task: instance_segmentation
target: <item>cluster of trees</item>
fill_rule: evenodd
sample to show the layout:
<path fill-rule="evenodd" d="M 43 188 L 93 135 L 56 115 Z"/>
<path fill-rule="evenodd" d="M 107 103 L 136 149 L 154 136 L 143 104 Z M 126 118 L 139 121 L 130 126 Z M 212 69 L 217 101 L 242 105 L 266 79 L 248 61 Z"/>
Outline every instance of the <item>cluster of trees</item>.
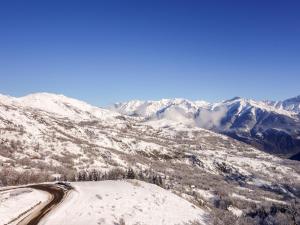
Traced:
<path fill-rule="evenodd" d="M 213 211 L 214 221 L 213 225 L 225 225 L 229 224 L 236 225 L 279 225 L 288 224 L 295 225 L 300 224 L 300 204 L 297 200 L 287 201 L 288 204 L 284 204 L 276 203 L 265 202 L 261 204 L 257 204 L 252 202 L 243 201 L 239 199 L 238 200 L 225 195 L 219 195 L 215 198 Z M 230 206 L 233 206 L 237 208 L 243 209 L 243 214 L 241 217 L 237 217 L 228 211 Z M 239 205 L 239 207 L 236 206 Z"/>
<path fill-rule="evenodd" d="M 42 182 L 51 181 L 53 180 L 53 177 L 48 173 L 44 171 L 42 172 L 35 172 L 30 170 L 22 171 L 23 172 L 18 171 L 13 168 L 9 167 L 11 168 L 4 168 L 0 170 L 0 186 L 20 185 L 24 184 L 33 183 L 38 183 Z"/>
<path fill-rule="evenodd" d="M 125 170 L 116 167 L 108 171 L 104 172 L 95 169 L 91 170 L 88 170 L 80 171 L 72 176 L 68 176 L 64 175 L 61 178 L 61 180 L 72 181 L 92 181 L 111 180 L 132 179 L 134 179 L 141 180 L 146 182 L 155 184 L 159 186 L 164 187 L 164 184 L 162 176 L 150 170 L 147 170 L 135 171 L 131 168 Z"/>
<path fill-rule="evenodd" d="M 136 171 L 131 168 L 126 169 L 126 170 L 116 167 L 104 172 L 100 170 L 92 169 L 94 170 L 83 170 L 78 172 L 71 170 L 65 170 L 63 174 L 59 177 L 55 177 L 46 171 L 35 171 L 31 170 L 19 171 L 12 167 L 6 168 L 3 167 L 0 171 L 0 186 L 21 185 L 31 183 L 36 183 L 53 181 L 57 180 L 66 181 L 93 181 L 110 180 L 133 179 L 141 180 L 146 182 L 155 184 L 162 187 L 165 187 L 163 179 L 161 175 L 157 174 L 151 170 L 146 170 Z"/>
<path fill-rule="evenodd" d="M 251 209 L 246 209 L 245 215 L 241 216 L 242 217 L 237 217 L 227 211 L 216 209 L 214 209 L 214 215 L 215 217 L 213 223 L 215 225 L 226 225 L 230 224 L 235 225 L 298 225 L 300 221 L 300 217 L 299 213 L 300 207 L 294 204 L 286 205 L 278 205 L 272 204 L 269 206 L 264 205 L 262 206 L 256 206 Z"/>

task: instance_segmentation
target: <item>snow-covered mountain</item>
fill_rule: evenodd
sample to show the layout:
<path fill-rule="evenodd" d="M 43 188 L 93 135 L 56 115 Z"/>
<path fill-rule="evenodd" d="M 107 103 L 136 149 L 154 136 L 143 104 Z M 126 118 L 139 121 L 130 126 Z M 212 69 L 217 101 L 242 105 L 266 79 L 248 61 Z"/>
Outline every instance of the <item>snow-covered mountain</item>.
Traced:
<path fill-rule="evenodd" d="M 283 101 L 272 101 L 266 102 L 269 104 L 273 106 L 278 109 L 282 109 L 293 112 L 298 113 L 300 113 L 300 94 L 299 96 L 292 98 L 287 99 Z"/>
<path fill-rule="evenodd" d="M 143 117 L 147 120 L 154 120 L 165 119 L 182 123 L 186 125 L 199 127 L 211 130 L 228 135 L 236 139 L 252 144 L 257 147 L 268 152 L 290 156 L 300 152 L 300 118 L 299 114 L 300 100 L 300 96 L 280 102 L 264 101 L 257 101 L 245 99 L 237 97 L 229 100 L 216 103 L 209 103 L 202 101 L 191 101 L 183 99 L 165 99 L 158 101 L 132 101 L 116 104 L 110 108 L 115 111 L 126 115 Z"/>
<path fill-rule="evenodd" d="M 82 101 L 67 97 L 63 95 L 60 95 L 48 93 L 35 93 L 37 94 L 32 94 L 22 97 L 18 98 L 2 95 L 0 95 L 0 102 L 9 105 L 17 107 L 32 109 L 37 111 L 41 111 L 56 115 L 60 117 L 66 117 L 70 119 L 79 119 L 77 120 L 97 118 L 102 119 L 106 119 L 116 115 L 109 111 L 98 107 L 92 106 Z"/>
<path fill-rule="evenodd" d="M 143 102 L 127 103 L 128 107 L 124 103 L 123 110 L 128 110 L 127 114 L 143 115 L 139 112 L 147 113 L 146 117 L 129 116 L 92 106 L 86 103 L 60 95 L 39 93 L 19 98 L 0 96 L 0 185 L 7 183 L 7 179 L 11 179 L 11 183 L 17 183 L 29 176 L 26 172 L 36 171 L 43 174 L 73 176 L 76 171 L 90 171 L 94 169 L 102 171 L 108 171 L 113 168 L 126 169 L 130 167 L 137 171 L 149 172 L 162 175 L 166 187 L 175 193 L 196 205 L 218 221 L 227 218 L 231 221 L 236 221 L 244 218 L 251 219 L 250 212 L 254 203 L 258 211 L 265 204 L 288 207 L 294 199 L 299 200 L 300 166 L 298 161 L 287 160 L 262 152 L 254 147 L 213 131 L 201 128 L 219 129 L 229 129 L 238 126 L 244 132 L 252 124 L 251 115 L 257 117 L 256 124 L 262 124 L 257 116 L 261 113 L 265 115 L 266 121 L 270 120 L 274 123 L 282 124 L 296 119 L 296 114 L 282 109 L 275 109 L 282 114 L 277 118 L 278 113 L 274 114 L 273 107 L 265 103 L 259 103 L 238 98 L 215 104 L 211 104 L 204 102 L 191 102 L 183 99 L 165 100 L 159 103 Z M 242 117 L 248 118 L 246 127 L 240 126 L 238 122 Z M 21 177 L 15 176 L 14 170 L 26 173 Z M 139 111 L 128 109 L 133 108 L 139 107 Z M 235 115 L 227 118 L 226 114 Z"/>

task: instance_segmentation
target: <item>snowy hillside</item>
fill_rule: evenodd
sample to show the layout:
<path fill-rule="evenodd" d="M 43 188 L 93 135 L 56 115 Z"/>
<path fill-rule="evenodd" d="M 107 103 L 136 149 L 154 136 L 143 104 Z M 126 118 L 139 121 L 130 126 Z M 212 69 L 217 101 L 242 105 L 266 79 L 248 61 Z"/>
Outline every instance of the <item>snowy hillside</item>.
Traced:
<path fill-rule="evenodd" d="M 209 103 L 202 101 L 191 101 L 183 99 L 164 99 L 160 101 L 132 101 L 124 103 L 115 104 L 111 109 L 126 115 L 143 117 L 147 120 L 156 120 L 165 119 L 182 123 L 189 126 L 194 126 L 212 130 L 220 133 L 225 134 L 238 140 L 243 141 L 268 152 L 289 156 L 300 152 L 300 134 L 299 97 L 280 102 L 256 101 L 237 97 L 229 100 L 217 103 Z"/>
<path fill-rule="evenodd" d="M 90 105 L 84 102 L 74 99 L 66 97 L 63 95 L 59 95 L 47 93 L 37 93 L 35 94 L 31 94 L 23 97 L 17 98 L 1 95 L 0 96 L 0 102 L 12 106 L 32 109 L 39 110 L 53 114 L 58 115 L 56 116 L 66 117 L 70 119 L 80 119 L 78 120 L 87 119 L 91 119 L 95 118 L 100 119 L 106 119 L 109 117 L 114 116 L 114 114 L 105 109 L 98 108 Z"/>
<path fill-rule="evenodd" d="M 133 180 L 123 181 L 110 181 L 92 182 L 72 183 L 76 190 L 71 192 L 60 206 L 44 218 L 40 223 L 42 225 L 52 225 L 56 224 L 63 225 L 81 225 L 85 224 L 110 225 L 121 224 L 132 225 L 136 224 L 147 225 L 159 225 L 192 224 L 192 222 L 199 222 L 196 224 L 205 224 L 209 223 L 208 216 L 203 210 L 178 196 L 155 185 Z M 68 219 L 65 218 L 68 214 Z"/>
<path fill-rule="evenodd" d="M 264 153 L 251 146 L 238 141 L 224 135 L 195 126 L 191 123 L 184 123 L 164 118 L 164 113 L 177 108 L 171 106 L 158 112 L 159 119 L 146 119 L 142 117 L 131 117 L 107 110 L 91 106 L 85 103 L 59 95 L 48 94 L 42 93 L 19 98 L 0 96 L 0 185 L 12 185 L 31 182 L 40 182 L 56 177 L 71 180 L 78 179 L 78 172 L 88 174 L 96 169 L 104 178 L 115 168 L 125 171 L 130 167 L 136 172 L 136 178 L 153 182 L 158 175 L 163 179 L 161 186 L 175 193 L 200 208 L 212 218 L 219 222 L 226 219 L 229 221 L 256 220 L 250 216 L 264 206 L 268 211 L 273 203 L 278 207 L 285 208 L 292 207 L 292 201 L 299 200 L 300 172 L 299 162 L 284 159 Z M 218 106 L 200 102 L 190 104 L 182 99 L 177 101 L 185 101 L 181 107 L 183 112 L 188 109 L 192 117 L 193 109 L 202 105 L 208 112 L 213 109 L 219 114 Z M 222 104 L 227 106 L 243 103 L 238 98 Z M 289 220 L 291 216 L 287 211 L 283 216 Z M 94 179 L 84 174 L 85 179 Z M 125 177 L 122 173 L 114 177 Z M 189 122 L 194 122 L 190 118 L 186 117 Z M 252 208 L 253 203 L 256 208 Z"/>

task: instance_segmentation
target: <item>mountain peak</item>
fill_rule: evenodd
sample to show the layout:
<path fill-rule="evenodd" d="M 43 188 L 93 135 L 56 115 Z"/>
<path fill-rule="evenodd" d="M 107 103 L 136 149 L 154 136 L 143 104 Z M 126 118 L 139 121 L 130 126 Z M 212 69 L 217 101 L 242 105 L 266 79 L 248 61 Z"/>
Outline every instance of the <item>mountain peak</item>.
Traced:
<path fill-rule="evenodd" d="M 53 93 L 43 92 L 38 92 L 36 93 L 32 93 L 19 98 L 17 99 L 20 99 L 22 101 L 28 100 L 31 101 L 43 100 L 43 101 L 47 100 L 56 101 L 54 100 L 67 101 L 76 101 L 78 102 L 79 100 L 69 97 L 64 96 L 66 95 Z"/>
<path fill-rule="evenodd" d="M 91 105 L 83 101 L 68 97 L 64 95 L 44 92 L 36 93 L 29 94 L 25 96 L 17 98 L 4 95 L 0 95 L 0 101 L 6 104 L 12 104 L 19 107 L 23 107 L 30 108 L 34 110 L 40 110 L 48 113 L 52 113 L 60 116 L 75 119 L 90 119 L 91 117 L 100 119 L 109 118 L 113 117 L 117 115 L 117 113 L 112 113 L 111 111 L 94 106 Z"/>
<path fill-rule="evenodd" d="M 278 109 L 284 109 L 284 110 L 299 114 L 300 112 L 300 95 L 298 95 L 298 96 L 287 99 L 283 101 L 273 102 L 268 103 L 271 105 L 272 105 Z"/>
<path fill-rule="evenodd" d="M 232 101 L 241 100 L 242 98 L 238 96 L 234 97 L 228 100 L 225 100 L 225 102 L 229 102 Z"/>

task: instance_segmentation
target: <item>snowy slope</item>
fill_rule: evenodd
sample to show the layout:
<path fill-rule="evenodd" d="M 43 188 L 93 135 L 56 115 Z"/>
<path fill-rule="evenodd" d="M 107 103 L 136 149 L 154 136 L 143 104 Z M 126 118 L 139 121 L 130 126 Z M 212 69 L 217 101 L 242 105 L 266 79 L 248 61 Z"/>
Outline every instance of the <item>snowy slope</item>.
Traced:
<path fill-rule="evenodd" d="M 150 184 L 134 180 L 127 181 L 110 181 L 92 182 L 72 183 L 76 190 L 71 193 L 63 203 L 49 215 L 41 221 L 40 225 L 81 225 L 85 224 L 94 225 L 110 225 L 121 224 L 120 221 L 124 220 L 124 224 L 129 225 L 139 224 L 144 225 L 166 225 L 185 224 L 189 222 L 196 221 L 200 224 L 207 224 L 205 219 L 208 215 L 203 210 L 178 196 L 155 185 Z"/>
<path fill-rule="evenodd" d="M 71 98 L 65 97 L 67 96 L 48 93 L 35 93 L 37 94 L 32 94 L 22 97 L 18 98 L 1 95 L 0 98 L 0 103 L 11 105 L 18 107 L 36 109 L 34 110 L 39 110 L 53 114 L 63 117 L 67 117 L 70 119 L 89 119 L 93 118 L 102 119 L 106 119 L 109 117 L 114 116 L 114 114 L 105 109 L 100 108 L 92 106 L 84 102 Z"/>

